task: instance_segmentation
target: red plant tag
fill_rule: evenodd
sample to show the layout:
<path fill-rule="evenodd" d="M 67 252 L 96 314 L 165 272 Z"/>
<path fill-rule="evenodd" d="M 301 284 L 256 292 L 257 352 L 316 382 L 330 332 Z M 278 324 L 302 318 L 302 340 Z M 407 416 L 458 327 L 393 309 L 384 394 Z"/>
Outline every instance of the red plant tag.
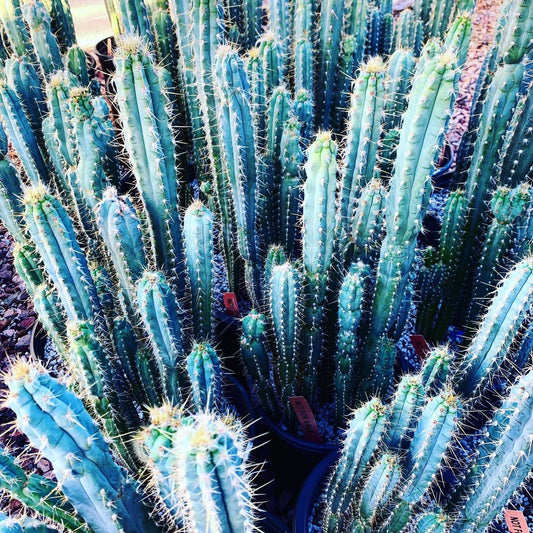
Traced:
<path fill-rule="evenodd" d="M 526 519 L 521 511 L 505 509 L 504 511 L 504 515 L 507 525 L 509 529 L 510 533 L 529 533 L 529 529 L 527 525 Z"/>
<path fill-rule="evenodd" d="M 288 398 L 294 410 L 302 428 L 304 435 L 304 439 L 310 442 L 318 443 L 322 443 L 322 439 L 319 433 L 315 418 L 311 409 L 306 399 L 300 395 Z"/>
<path fill-rule="evenodd" d="M 231 292 L 223 293 L 223 300 L 226 311 L 226 313 L 237 318 L 240 317 L 240 313 L 237 299 L 235 293 Z"/>
<path fill-rule="evenodd" d="M 411 342 L 420 361 L 422 362 L 426 357 L 430 351 L 430 348 L 428 344 L 423 335 L 411 335 L 410 338 Z"/>

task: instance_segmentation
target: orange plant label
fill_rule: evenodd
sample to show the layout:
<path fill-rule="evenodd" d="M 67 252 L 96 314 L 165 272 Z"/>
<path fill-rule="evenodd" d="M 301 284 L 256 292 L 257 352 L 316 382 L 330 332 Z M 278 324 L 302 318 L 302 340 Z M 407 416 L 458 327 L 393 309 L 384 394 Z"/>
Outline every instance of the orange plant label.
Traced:
<path fill-rule="evenodd" d="M 319 433 L 317 424 L 311 408 L 305 398 L 301 396 L 296 396 L 288 398 L 294 410 L 302 428 L 304 435 L 304 439 L 310 442 L 321 443 L 322 439 Z"/>
<path fill-rule="evenodd" d="M 529 533 L 529 529 L 527 525 L 526 519 L 521 511 L 505 509 L 504 512 L 504 516 L 510 533 Z"/>
<path fill-rule="evenodd" d="M 223 300 L 226 311 L 226 313 L 237 318 L 240 317 L 240 313 L 237 299 L 235 293 L 231 292 L 223 293 Z"/>
<path fill-rule="evenodd" d="M 420 361 L 424 360 L 430 351 L 430 348 L 428 344 L 423 335 L 411 335 L 410 340 Z"/>

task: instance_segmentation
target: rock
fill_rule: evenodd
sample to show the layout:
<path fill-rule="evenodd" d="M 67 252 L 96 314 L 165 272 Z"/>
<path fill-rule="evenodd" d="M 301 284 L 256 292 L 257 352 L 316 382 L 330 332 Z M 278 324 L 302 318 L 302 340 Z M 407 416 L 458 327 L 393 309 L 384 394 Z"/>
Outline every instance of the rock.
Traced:
<path fill-rule="evenodd" d="M 20 322 L 19 327 L 24 330 L 26 330 L 32 326 L 35 322 L 35 318 L 33 317 L 28 317 Z"/>
<path fill-rule="evenodd" d="M 27 334 L 22 337 L 18 339 L 15 345 L 16 350 L 17 349 L 24 349 L 29 347 L 31 336 L 30 334 Z"/>
<path fill-rule="evenodd" d="M 4 331 L 0 333 L 0 336 L 8 338 L 12 338 L 16 336 L 17 332 L 15 329 L 9 328 L 10 329 L 5 329 Z"/>

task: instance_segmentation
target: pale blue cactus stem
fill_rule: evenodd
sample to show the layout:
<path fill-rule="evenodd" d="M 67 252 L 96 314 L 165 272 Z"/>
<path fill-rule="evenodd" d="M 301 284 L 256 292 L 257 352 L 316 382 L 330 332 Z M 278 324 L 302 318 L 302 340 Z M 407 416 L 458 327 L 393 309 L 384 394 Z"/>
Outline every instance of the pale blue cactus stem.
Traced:
<path fill-rule="evenodd" d="M 274 33 L 282 48 L 282 58 L 284 63 L 289 63 L 289 52 L 292 48 L 292 42 L 291 42 L 293 31 L 293 3 L 288 0 L 268 0 L 269 30 Z"/>
<path fill-rule="evenodd" d="M 323 338 L 322 329 L 323 307 L 329 270 L 332 260 L 334 245 L 334 235 L 336 224 L 336 209 L 335 202 L 337 163 L 337 145 L 332 139 L 330 133 L 319 133 L 308 151 L 308 159 L 305 165 L 306 180 L 304 186 L 302 252 L 305 272 L 304 291 L 305 296 L 304 313 L 305 318 L 302 330 L 301 358 L 305 365 L 303 389 L 311 400 L 316 393 L 317 364 L 321 355 Z"/>
<path fill-rule="evenodd" d="M 335 131 L 343 131 L 345 126 L 346 108 L 350 106 L 348 104 L 351 85 L 363 60 L 368 29 L 366 23 L 369 8 L 367 0 L 349 0 L 345 6 L 345 14 L 343 35 L 339 57 L 339 65 L 337 69 L 332 109 L 332 124 Z"/>
<path fill-rule="evenodd" d="M 375 525 L 378 516 L 390 500 L 398 486 L 401 480 L 401 459 L 396 455 L 386 452 L 380 457 L 378 462 L 373 467 L 368 477 L 365 481 L 364 487 L 362 491 L 358 508 L 359 514 L 364 523 L 371 527 Z"/>
<path fill-rule="evenodd" d="M 263 301 L 262 286 L 262 271 L 255 231 L 257 218 L 257 205 L 258 170 L 256 154 L 256 135 L 251 108 L 250 89 L 242 61 L 234 49 L 225 45 L 218 48 L 214 72 L 217 106 L 222 144 L 224 173 L 230 185 L 237 227 L 237 242 L 240 254 L 244 260 L 247 289 L 254 306 L 258 306 Z"/>
<path fill-rule="evenodd" d="M 20 516 L 16 519 L 7 517 L 7 516 L 0 512 L 0 529 L 5 533 L 58 533 L 57 529 L 45 523 L 27 516 Z"/>
<path fill-rule="evenodd" d="M 372 399 L 354 412 L 349 420 L 341 456 L 329 481 L 325 491 L 326 505 L 323 523 L 324 532 L 331 533 L 341 530 L 345 519 L 344 514 L 351 505 L 353 493 L 357 488 L 372 456 L 378 448 L 378 444 L 383 433 L 386 420 L 386 408 L 378 399 Z"/>
<path fill-rule="evenodd" d="M 265 31 L 258 42 L 259 54 L 263 71 L 264 94 L 267 101 L 275 88 L 283 84 L 284 80 L 283 47 L 274 33 Z"/>
<path fill-rule="evenodd" d="M 380 137 L 385 88 L 384 84 L 385 66 L 380 57 L 369 60 L 362 68 L 359 75 L 353 85 L 350 100 L 349 116 L 346 137 L 346 147 L 342 156 L 342 183 L 340 207 L 341 222 L 345 235 L 349 235 L 352 217 L 355 210 L 356 201 L 361 191 L 373 177 L 377 159 L 378 142 Z"/>
<path fill-rule="evenodd" d="M 50 16 L 43 3 L 38 0 L 27 0 L 22 5 L 22 15 L 28 27 L 30 35 L 43 77 L 45 79 L 54 72 L 62 69 L 63 65 L 61 52 L 56 38 L 52 31 Z"/>
<path fill-rule="evenodd" d="M 153 46 L 153 37 L 147 10 L 144 0 L 116 0 L 113 2 L 117 9 L 115 11 L 118 17 L 122 35 L 136 35 L 144 38 L 147 43 Z"/>
<path fill-rule="evenodd" d="M 35 510 L 41 515 L 65 526 L 70 530 L 78 530 L 83 531 L 86 526 L 70 503 L 66 502 L 56 482 L 38 474 L 29 474 L 17 464 L 14 458 L 5 447 L 0 447 L 0 488 L 5 491 L 14 499 L 18 500 L 28 508 Z M 0 514 L 0 530 L 5 531 L 11 531 L 3 529 L 6 525 L 3 521 L 6 517 Z"/>
<path fill-rule="evenodd" d="M 131 316 L 134 310 L 135 292 L 136 283 L 142 276 L 148 265 L 145 248 L 143 244 L 143 237 L 141 222 L 130 198 L 126 196 L 119 197 L 115 188 L 109 188 L 104 192 L 102 200 L 97 207 L 97 222 L 103 239 L 106 245 L 119 281 L 121 291 L 120 294 L 124 307 Z"/>
<path fill-rule="evenodd" d="M 133 481 L 115 461 L 102 434 L 79 400 L 40 366 L 18 360 L 5 380 L 9 390 L 6 403 L 17 414 L 18 426 L 28 437 L 32 445 L 40 450 L 51 461 L 59 484 L 68 499 L 95 533 L 123 532 L 128 533 L 155 533 L 161 530 L 149 516 L 149 512 L 142 502 L 143 495 L 137 482 Z"/>
<path fill-rule="evenodd" d="M 453 354 L 447 345 L 434 347 L 425 360 L 420 373 L 421 383 L 427 395 L 434 395 L 440 393 L 443 389 L 448 379 L 450 373 Z"/>
<path fill-rule="evenodd" d="M 314 93 L 314 51 L 313 46 L 315 14 L 315 1 L 296 0 L 294 7 L 293 45 L 294 83 L 294 90 L 296 94 L 301 90 L 305 90 L 312 94 Z"/>
<path fill-rule="evenodd" d="M 247 441 L 243 430 L 239 423 L 226 417 L 222 418 L 212 414 L 202 413 L 187 419 L 178 426 L 172 440 L 173 445 L 169 453 L 174 454 L 170 480 L 179 499 L 184 516 L 184 524 L 187 530 L 193 533 L 212 531 L 243 533 L 251 533 L 257 530 L 256 514 L 251 483 L 252 470 L 249 465 Z"/>
<path fill-rule="evenodd" d="M 265 74 L 259 47 L 255 47 L 249 50 L 245 58 L 245 67 L 250 86 L 250 95 L 251 105 L 256 132 L 260 148 L 264 149 L 266 138 L 266 113 Z"/>
<path fill-rule="evenodd" d="M 24 170 L 28 180 L 34 184 L 41 182 L 46 183 L 50 181 L 47 165 L 38 143 L 37 138 L 31 127 L 30 123 L 25 114 L 20 100 L 14 90 L 10 88 L 4 79 L 0 79 L 0 119 L 5 130 L 8 138 L 21 161 Z"/>
<path fill-rule="evenodd" d="M 194 336 L 196 340 L 210 340 L 213 334 L 213 305 L 212 301 L 214 277 L 213 267 L 214 255 L 213 228 L 213 215 L 200 201 L 196 201 L 187 208 L 184 218 L 184 235 L 187 266 L 189 278 L 192 302 L 192 313 Z"/>
<path fill-rule="evenodd" d="M 170 113 L 169 102 L 164 90 L 164 81 L 145 45 L 139 37 L 128 37 L 121 41 L 116 58 L 117 70 L 115 81 L 117 88 L 117 98 L 124 130 L 124 139 L 142 201 L 146 211 L 151 247 L 157 267 L 164 269 L 176 291 L 177 297 L 182 298 L 185 294 L 185 277 L 182 244 L 182 230 L 181 219 L 178 209 L 178 175 L 176 167 L 175 145 L 169 118 Z"/>
<path fill-rule="evenodd" d="M 500 18 L 497 30 L 497 39 L 498 59 L 503 61 L 508 64 L 518 64 L 530 53 L 533 48 L 533 6 L 525 0 L 508 0 L 502 4 L 500 11 Z"/>
<path fill-rule="evenodd" d="M 220 360 L 218 355 L 211 345 L 207 343 L 198 343 L 193 346 L 191 353 L 187 356 L 187 371 L 191 385 L 192 402 L 197 413 L 204 411 L 215 412 L 222 402 L 222 381 Z"/>
<path fill-rule="evenodd" d="M 416 424 L 421 413 L 422 406 L 425 400 L 425 392 L 423 383 L 421 377 L 408 374 L 402 377 L 396 388 L 394 396 L 391 403 L 389 421 L 384 439 L 384 444 L 390 449 L 394 449 L 399 451 L 407 449 L 412 438 Z"/>
<path fill-rule="evenodd" d="M 478 329 L 454 373 L 457 390 L 470 397 L 475 393 L 479 393 L 485 386 L 487 382 L 500 365 L 529 313 L 533 302 L 533 258 L 527 257 L 514 266 L 500 284 L 492 301 L 486 312 Z"/>
<path fill-rule="evenodd" d="M 268 345 L 267 330 L 268 326 L 266 317 L 253 309 L 242 321 L 242 333 L 240 341 L 241 356 L 248 375 L 252 378 L 258 395 L 261 401 L 261 405 L 266 412 L 276 420 L 280 419 L 280 411 L 277 398 L 272 386 L 270 378 L 270 365 L 268 353 Z"/>
<path fill-rule="evenodd" d="M 360 195 L 356 202 L 355 210 L 351 217 L 350 230 L 348 236 L 348 241 L 347 248 L 345 252 L 345 261 L 355 261 L 360 260 L 370 265 L 374 265 L 379 251 L 378 247 L 383 235 L 384 225 L 384 210 L 386 199 L 386 190 L 381 180 L 374 178 L 368 182 L 366 186 L 360 191 Z"/>
<path fill-rule="evenodd" d="M 338 312 L 338 331 L 336 351 L 334 356 L 336 372 L 334 377 L 335 391 L 336 421 L 339 427 L 344 426 L 348 409 L 353 407 L 353 395 L 357 380 L 357 365 L 359 356 L 360 340 L 358 332 L 363 314 L 363 308 L 365 300 L 365 292 L 370 270 L 365 264 L 359 262 L 352 265 L 342 281 L 338 298 L 339 305 Z"/>
<path fill-rule="evenodd" d="M 293 107 L 293 111 L 301 125 L 301 135 L 303 144 L 307 144 L 311 139 L 314 129 L 313 125 L 314 115 L 314 106 L 311 92 L 305 89 L 302 89 L 296 92 Z"/>
<path fill-rule="evenodd" d="M 276 367 L 275 372 L 280 385 L 280 398 L 285 420 L 290 424 L 294 424 L 294 415 L 289 401 L 290 397 L 295 396 L 299 390 L 298 381 L 298 346 L 300 330 L 300 309 L 302 296 L 301 281 L 301 274 L 295 266 L 288 262 L 272 268 L 270 283 L 269 302 L 276 347 Z"/>
<path fill-rule="evenodd" d="M 386 235 L 381 248 L 374 296 L 370 339 L 377 339 L 396 325 L 396 331 L 400 331 L 403 325 L 396 320 L 401 320 L 399 313 L 406 291 L 410 271 L 415 257 L 416 239 L 421 229 L 432 189 L 431 176 L 435 160 L 439 153 L 454 101 L 456 81 L 454 56 L 447 52 L 427 59 L 415 76 L 408 107 L 404 119 L 399 141 L 397 155 L 385 210 Z"/>
<path fill-rule="evenodd" d="M 279 215 L 280 223 L 280 240 L 289 257 L 293 255 L 299 233 L 297 223 L 300 215 L 299 208 L 301 201 L 301 173 L 300 169 L 304 159 L 304 155 L 301 146 L 300 124 L 294 117 L 284 123 L 280 146 L 281 182 Z"/>
<path fill-rule="evenodd" d="M 413 50 L 415 43 L 415 30 L 416 28 L 414 14 L 412 10 L 406 9 L 401 11 L 395 25 L 395 44 L 396 52 L 401 51 Z"/>
<path fill-rule="evenodd" d="M 401 118 L 407 107 L 407 97 L 410 91 L 412 78 L 415 70 L 415 57 L 411 50 L 398 49 L 390 57 L 387 64 L 387 73 L 385 85 L 386 90 L 385 95 L 383 127 L 386 133 L 395 128 L 399 128 L 401 124 Z M 408 9 L 401 13 L 411 13 Z"/>
<path fill-rule="evenodd" d="M 445 533 L 449 530 L 450 520 L 445 514 L 434 512 L 422 514 L 416 521 L 414 526 L 413 533 Z"/>
<path fill-rule="evenodd" d="M 76 234 L 70 218 L 59 201 L 48 193 L 46 187 L 39 185 L 26 190 L 24 198 L 25 208 L 25 217 L 29 233 L 39 253 L 46 271 L 57 291 L 69 320 L 76 321 L 92 321 L 103 339 L 107 338 L 107 330 L 96 288 L 88 267 L 87 260 L 76 239 Z"/>
<path fill-rule="evenodd" d="M 139 312 L 145 329 L 148 334 L 151 347 L 153 351 L 157 364 L 163 389 L 167 400 L 176 404 L 184 400 L 184 393 L 182 389 L 186 384 L 186 379 L 180 367 L 185 358 L 181 328 L 179 322 L 179 308 L 178 303 L 163 275 L 159 272 L 146 271 L 137 284 L 137 301 Z"/>
<path fill-rule="evenodd" d="M 472 33 L 472 16 L 467 12 L 463 12 L 453 20 L 446 34 L 444 45 L 444 49 L 449 50 L 457 56 L 457 63 L 459 68 L 463 66 L 466 60 Z"/>

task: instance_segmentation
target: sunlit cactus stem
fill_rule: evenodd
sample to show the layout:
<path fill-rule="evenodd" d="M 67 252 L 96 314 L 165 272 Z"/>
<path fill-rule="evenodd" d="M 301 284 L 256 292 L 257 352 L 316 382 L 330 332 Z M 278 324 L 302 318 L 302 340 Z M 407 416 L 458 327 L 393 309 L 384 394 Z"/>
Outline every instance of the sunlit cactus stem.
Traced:
<path fill-rule="evenodd" d="M 323 338 L 322 329 L 323 307 L 328 277 L 328 271 L 332 261 L 336 220 L 335 194 L 336 190 L 337 157 L 337 145 L 332 139 L 330 133 L 320 133 L 308 150 L 308 160 L 305 166 L 306 180 L 304 186 L 303 219 L 303 234 L 302 238 L 303 256 L 303 265 L 305 270 L 304 291 L 305 298 L 304 311 L 305 320 L 302 330 L 301 357 L 305 364 L 303 389 L 310 399 L 316 395 L 317 364 L 321 354 Z"/>
<path fill-rule="evenodd" d="M 187 358 L 187 371 L 191 384 L 192 402 L 197 412 L 207 411 L 214 412 L 222 403 L 222 385 L 221 368 L 219 358 L 215 350 L 207 343 L 194 344 L 192 351 Z"/>

